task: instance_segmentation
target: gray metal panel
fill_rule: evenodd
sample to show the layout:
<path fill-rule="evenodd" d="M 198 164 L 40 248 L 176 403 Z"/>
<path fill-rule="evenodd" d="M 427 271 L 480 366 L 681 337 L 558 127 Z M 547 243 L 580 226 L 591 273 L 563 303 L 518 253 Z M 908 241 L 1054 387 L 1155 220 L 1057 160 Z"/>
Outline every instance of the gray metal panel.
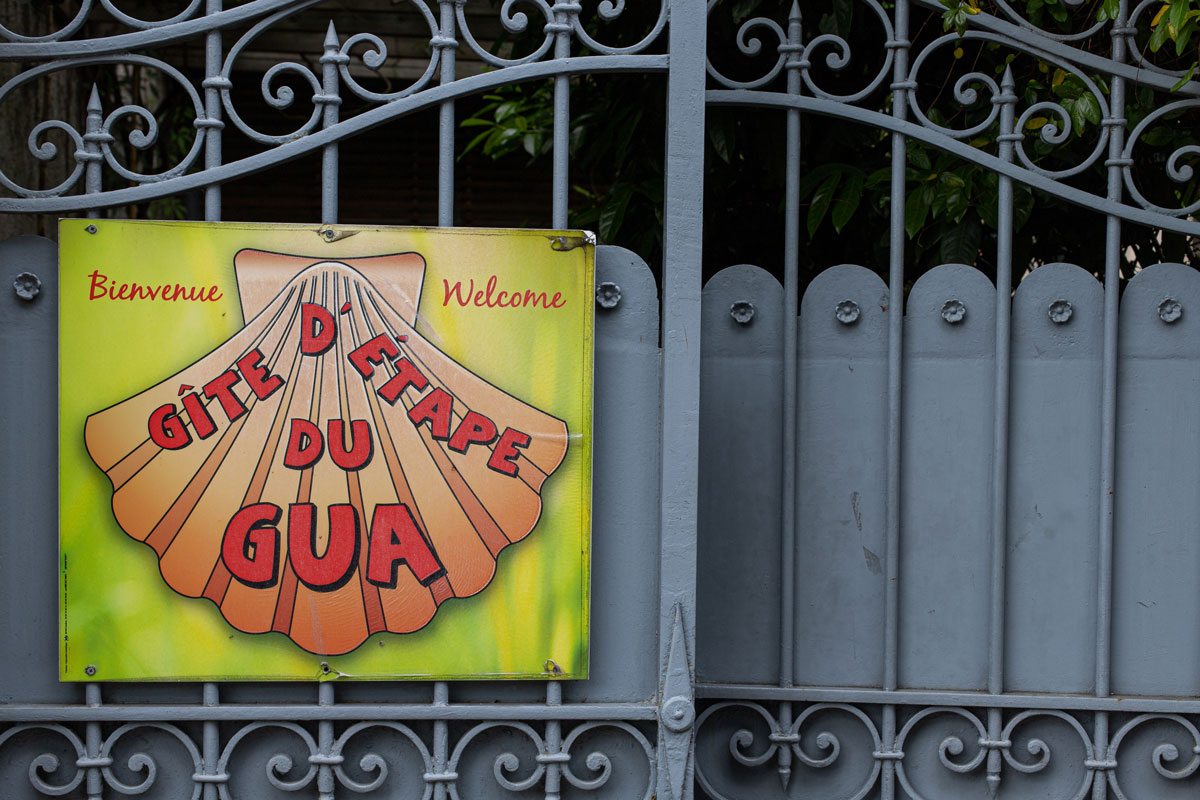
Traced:
<path fill-rule="evenodd" d="M 1096 278 L 1076 265 L 1049 264 L 1032 271 L 1018 286 L 1013 304 L 1008 541 L 1005 688 L 1023 691 L 1088 692 L 1094 691 L 1096 560 L 1098 519 L 1099 405 L 1093 401 L 1100 393 L 1103 310 L 1103 290 Z"/>
<path fill-rule="evenodd" d="M 0 660 L 0 698 L 5 702 L 79 702 L 81 689 L 58 683 L 58 585 L 52 576 L 57 575 L 58 507 L 57 479 L 58 289 L 57 247 L 51 240 L 32 236 L 23 236 L 0 243 L 0 375 L 5 376 L 0 398 L 0 507 L 5 511 L 0 533 L 0 603 L 6 611 L 0 618 L 0 639 L 5 657 Z M 13 282 L 22 273 L 32 273 L 41 281 L 40 290 L 30 301 L 19 298 Z"/>
<path fill-rule="evenodd" d="M 1191 267 L 1164 263 L 1144 269 L 1129 282 L 1121 303 L 1118 396 L 1117 467 L 1114 544 L 1112 687 L 1118 693 L 1161 695 L 1193 695 L 1200 691 L 1200 630 L 1194 610 L 1200 607 L 1200 538 L 1196 533 L 1200 512 L 1200 415 L 1196 401 L 1200 393 L 1200 276 Z M 1171 300 L 1178 302 L 1181 315 L 1170 323 L 1160 317 L 1160 303 L 1168 320 Z"/>
<path fill-rule="evenodd" d="M 796 561 L 796 613 L 795 682 L 799 685 L 881 686 L 883 681 L 884 605 L 885 579 L 882 562 L 886 532 L 887 306 L 889 301 L 886 284 L 874 273 L 860 266 L 842 265 L 824 271 L 811 282 L 802 300 L 799 339 L 799 418 L 798 543 Z"/>
<path fill-rule="evenodd" d="M 963 265 L 943 265 L 924 274 L 910 290 L 905 321 L 905 363 L 899 597 L 900 686 L 983 689 L 987 677 L 990 556 L 989 505 L 991 468 L 994 347 L 994 289 L 983 273 Z M 955 300 L 965 307 L 965 316 L 953 324 L 943 318 L 943 307 Z"/>
<path fill-rule="evenodd" d="M 621 301 L 612 310 L 597 306 L 595 361 L 595 411 L 594 430 L 590 680 L 566 685 L 565 698 L 582 701 L 649 700 L 658 684 L 656 653 L 659 626 L 651 613 L 658 599 L 658 557 L 657 494 L 659 398 L 658 297 L 653 275 L 640 257 L 620 247 L 596 248 L 596 284 L 612 283 L 620 287 Z"/>
<path fill-rule="evenodd" d="M 772 683 L 779 680 L 780 575 L 782 376 L 782 290 L 777 280 L 759 267 L 740 265 L 721 270 L 704 288 L 701 335 L 702 365 L 701 372 L 700 505 L 697 580 L 706 590 L 698 595 L 697 674 L 704 680 Z M 734 313 L 753 314 L 743 325 L 734 318 Z"/>

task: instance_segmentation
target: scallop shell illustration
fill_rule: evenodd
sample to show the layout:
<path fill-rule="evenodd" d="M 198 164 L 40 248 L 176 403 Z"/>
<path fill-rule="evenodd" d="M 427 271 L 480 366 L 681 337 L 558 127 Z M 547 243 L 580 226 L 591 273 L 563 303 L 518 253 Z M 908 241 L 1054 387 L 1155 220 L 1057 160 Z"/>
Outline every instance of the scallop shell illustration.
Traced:
<path fill-rule="evenodd" d="M 245 327 L 177 374 L 86 419 L 87 452 L 113 482 L 113 514 L 124 532 L 155 550 L 163 580 L 180 595 L 211 599 L 231 626 L 248 633 L 282 632 L 308 652 L 330 656 L 350 652 L 376 632 L 412 633 L 428 623 L 445 600 L 478 594 L 493 579 L 499 552 L 531 533 L 541 515 L 541 487 L 566 457 L 568 426 L 477 376 L 417 333 L 414 328 L 425 265 L 421 255 L 410 253 L 335 261 L 243 249 L 234 260 Z"/>

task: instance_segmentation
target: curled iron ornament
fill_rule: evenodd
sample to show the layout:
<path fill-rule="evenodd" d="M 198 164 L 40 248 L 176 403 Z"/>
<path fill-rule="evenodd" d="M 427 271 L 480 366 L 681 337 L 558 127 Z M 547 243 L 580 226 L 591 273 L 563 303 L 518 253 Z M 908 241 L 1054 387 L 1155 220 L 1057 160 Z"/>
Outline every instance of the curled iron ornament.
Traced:
<path fill-rule="evenodd" d="M 668 18 L 668 0 L 659 0 L 659 12 L 653 27 L 642 39 L 628 46 L 614 46 L 601 43 L 590 35 L 578 14 L 572 15 L 571 22 L 574 34 L 585 47 L 594 52 L 607 55 L 624 54 L 635 54 L 643 51 L 656 41 L 664 29 Z M 597 8 L 597 15 L 605 22 L 616 20 L 625 10 L 627 0 L 601 0 Z M 640 4 L 647 0 L 639 0 Z"/>
<path fill-rule="evenodd" d="M 395 731 L 404 736 L 413 746 L 420 757 L 426 775 L 434 772 L 433 759 L 428 748 L 418 735 L 408 726 L 397 722 L 383 721 L 363 721 L 355 724 L 346 729 L 333 744 L 332 754 L 335 758 L 343 756 L 346 745 L 354 737 L 365 730 L 378 729 Z M 385 782 L 389 774 L 389 769 L 386 757 L 376 752 L 367 752 L 359 759 L 358 766 L 365 774 L 377 773 L 373 779 L 365 783 L 356 781 L 347 775 L 341 763 L 334 764 L 333 768 L 335 776 L 340 784 L 351 791 L 358 793 L 366 793 L 375 791 Z M 433 783 L 427 780 L 421 800 L 429 800 L 433 793 Z"/>
<path fill-rule="evenodd" d="M 1192 740 L 1192 757 L 1178 769 L 1170 769 L 1166 763 L 1177 761 L 1183 756 L 1176 745 L 1168 742 L 1161 743 L 1155 746 L 1151 754 L 1151 763 L 1156 773 L 1165 779 L 1179 781 L 1192 777 L 1200 768 L 1200 730 L 1190 721 L 1181 715 L 1164 713 L 1146 713 L 1138 716 L 1123 725 L 1113 737 L 1107 752 L 1107 760 L 1115 765 L 1122 743 L 1129 733 L 1147 723 L 1153 721 L 1168 722 L 1180 727 Z M 1107 770 L 1107 777 L 1109 785 L 1118 800 L 1128 800 L 1120 786 L 1116 769 Z"/>
<path fill-rule="evenodd" d="M 570 755 L 573 747 L 581 736 L 596 730 L 609 729 L 622 731 L 637 742 L 646 756 L 649 769 L 649 778 L 642 800 L 652 800 L 656 783 L 656 766 L 655 749 L 644 735 L 635 727 L 629 723 L 617 721 L 598 721 L 577 725 L 563 740 L 561 752 Z M 562 777 L 572 786 L 583 791 L 593 791 L 601 788 L 607 783 L 612 773 L 612 761 L 609 755 L 600 751 L 591 751 L 586 757 L 584 762 L 587 769 L 600 775 L 590 778 L 584 778 L 576 775 L 572 770 L 570 761 L 565 761 L 560 764 Z"/>
<path fill-rule="evenodd" d="M 47 776 L 58 771 L 62 765 L 59 756 L 45 751 L 31 759 L 28 768 L 28 776 L 31 786 L 39 793 L 50 796 L 64 796 L 74 791 L 84 780 L 87 770 L 76 763 L 76 772 L 70 780 L 62 784 L 51 784 L 42 776 Z M 55 724 L 34 724 L 15 725 L 0 733 L 0 748 L 16 736 L 31 731 L 48 731 L 63 737 L 75 752 L 77 762 L 86 759 L 87 750 L 84 744 L 74 732 L 63 726 Z"/>
<path fill-rule="evenodd" d="M 35 125 L 27 139 L 28 150 L 39 161 L 50 161 L 60 156 L 59 148 L 53 142 L 42 140 L 47 132 L 56 131 L 66 134 L 74 145 L 75 165 L 63 181 L 49 189 L 34 189 L 20 185 L 0 170 L 0 184 L 19 196 L 29 198 L 59 196 L 73 188 L 83 175 L 86 161 L 101 159 L 122 178 L 140 184 L 160 182 L 184 174 L 196 163 L 203 150 L 207 132 L 203 102 L 194 86 L 180 71 L 163 61 L 143 55 L 124 54 L 118 55 L 75 58 L 49 62 L 21 73 L 0 86 L 0 106 L 15 89 L 56 72 L 86 66 L 109 65 L 136 65 L 150 68 L 168 77 L 184 89 L 191 103 L 196 121 L 196 135 L 189 150 L 177 163 L 158 173 L 142 173 L 131 170 L 120 163 L 113 149 L 115 138 L 112 133 L 114 126 L 123 119 L 133 116 L 145 126 L 145 130 L 134 127 L 126 138 L 132 148 L 143 150 L 151 147 L 158 139 L 158 123 L 153 112 L 143 106 L 129 104 L 119 107 L 98 121 L 97 129 L 81 133 L 75 126 L 60 120 L 46 120 Z"/>
<path fill-rule="evenodd" d="M 1106 21 L 1096 21 L 1082 30 L 1073 32 L 1057 32 L 1048 30 L 1034 24 L 1016 10 L 1005 0 L 992 0 L 995 5 L 1001 12 L 1000 16 L 1004 17 L 1022 29 L 1038 36 L 1059 42 L 1068 42 L 1085 40 L 1099 32 L 1110 23 Z M 1063 5 L 1070 8 L 1078 8 L 1084 5 L 1085 0 L 1058 0 Z"/>
<path fill-rule="evenodd" d="M 549 3 L 544 0 L 503 0 L 500 11 L 500 22 L 507 32 L 515 35 L 523 33 L 528 29 L 530 22 L 529 16 L 523 11 L 513 10 L 519 5 L 533 7 L 543 18 L 544 38 L 534 51 L 522 57 L 514 58 L 505 58 L 494 54 L 480 44 L 472 34 L 465 12 L 465 2 L 456 0 L 456 16 L 458 33 L 471 52 L 493 67 L 503 67 L 520 65 L 540 60 L 549 52 L 555 40 L 553 32 L 544 29 L 555 24 L 555 15 Z"/>
<path fill-rule="evenodd" d="M 833 766 L 839 759 L 841 752 L 841 742 L 831 731 L 821 730 L 812 737 L 818 751 L 815 755 L 804 748 L 806 738 L 801 729 L 816 715 L 830 712 L 845 713 L 860 722 L 870 735 L 875 753 L 882 749 L 882 741 L 874 722 L 860 709 L 849 704 L 821 703 L 810 705 L 785 729 L 776 717 L 759 704 L 745 701 L 727 701 L 710 706 L 698 718 L 696 724 L 697 737 L 707 722 L 720 712 L 736 709 L 750 711 L 762 719 L 768 731 L 768 745 L 761 753 L 752 754 L 745 751 L 755 743 L 755 734 L 747 728 L 739 728 L 731 735 L 728 747 L 731 757 L 741 766 L 753 768 L 762 766 L 774 759 L 780 760 L 780 775 L 790 774 L 790 757 L 794 757 L 807 767 L 814 769 L 824 769 Z M 705 772 L 703 759 L 697 757 L 695 768 L 696 778 L 707 793 L 717 800 L 730 800 L 711 781 Z M 874 787 L 881 769 L 880 762 L 876 759 L 869 775 L 858 791 L 846 800 L 863 800 Z"/>
<path fill-rule="evenodd" d="M 119 780 L 112 771 L 113 749 L 122 737 L 132 731 L 158 730 L 167 733 L 181 743 L 192 762 L 193 774 L 200 774 L 203 770 L 201 753 L 193 741 L 176 726 L 164 723 L 139 722 L 125 724 L 118 728 L 106 739 L 100 752 L 100 758 L 110 763 L 100 769 L 105 783 L 117 793 L 125 795 L 136 795 L 143 794 L 153 786 L 157 778 L 158 768 L 155 759 L 147 752 L 135 752 L 127 759 L 127 766 L 130 771 L 136 773 L 145 773 L 145 778 L 136 785 L 127 784 Z M 202 788 L 201 782 L 195 782 L 191 800 L 199 800 Z"/>
<path fill-rule="evenodd" d="M 548 753 L 548 749 L 544 740 L 538 732 L 526 723 L 510 721 L 489 721 L 475 726 L 466 732 L 458 742 L 448 762 L 448 772 L 457 773 L 460 759 L 473 740 L 480 734 L 488 730 L 506 728 L 520 733 L 528 738 L 539 755 Z M 521 768 L 521 759 L 513 752 L 505 752 L 497 756 L 493 764 L 493 775 L 498 785 L 511 792 L 521 792 L 530 789 L 541 781 L 546 772 L 546 763 L 534 757 L 536 765 L 531 774 L 524 779 L 515 781 L 507 777 Z M 448 787 L 452 800 L 460 800 L 456 783 L 451 782 Z"/>
<path fill-rule="evenodd" d="M 908 736 L 921 722 L 933 716 L 944 715 L 956 716 L 970 723 L 977 731 L 977 740 L 973 744 L 977 749 L 975 753 L 965 761 L 957 761 L 953 759 L 966 752 L 966 744 L 961 737 L 951 734 L 942 739 L 938 748 L 938 757 L 943 767 L 959 774 L 967 774 L 976 770 L 984 763 L 989 751 L 980 743 L 987 740 L 987 731 L 982 721 L 977 716 L 962 708 L 941 706 L 923 709 L 912 716 L 903 727 L 897 736 L 894 749 L 903 752 Z M 899 759 L 896 763 L 896 775 L 901 785 L 913 800 L 925 800 L 913 787 L 904 768 L 904 761 Z"/>
<path fill-rule="evenodd" d="M 1200 108 L 1200 100 L 1182 100 L 1162 106 L 1149 114 L 1136 125 L 1128 136 L 1122 156 L 1122 169 L 1126 188 L 1135 201 L 1144 208 L 1161 214 L 1179 217 L 1188 216 L 1200 209 L 1200 199 L 1177 210 L 1158 205 L 1148 200 L 1139 190 L 1134 180 L 1131 167 L 1133 163 L 1132 154 L 1141 137 L 1150 126 L 1165 116 L 1186 110 Z M 1200 145 L 1185 145 L 1174 150 L 1166 160 L 1166 175 L 1177 183 L 1185 183 L 1192 180 L 1194 171 L 1192 166 L 1181 162 L 1184 157 L 1200 158 Z"/>
<path fill-rule="evenodd" d="M 291 732 L 308 748 L 308 769 L 302 777 L 293 781 L 285 781 L 282 776 L 292 772 L 295 767 L 294 760 L 288 754 L 278 753 L 267 760 L 265 766 L 266 778 L 273 787 L 282 791 L 295 792 L 304 789 L 315 780 L 319 769 L 311 760 L 318 755 L 319 749 L 315 740 L 306 730 L 296 723 L 274 721 L 276 722 L 256 722 L 242 727 L 229 739 L 218 761 L 217 773 L 227 774 L 229 761 L 239 743 L 247 736 L 257 731 L 273 728 Z M 223 783 L 219 785 L 220 800 L 231 800 L 227 785 Z"/>
<path fill-rule="evenodd" d="M 1056 710 L 1028 710 L 1015 715 L 1003 729 L 1001 738 L 1013 742 L 1013 747 L 1001 750 L 1005 764 L 1022 774 L 1033 774 L 1043 771 L 1049 765 L 1052 755 L 1049 745 L 1043 739 L 1031 738 L 1025 744 L 1025 750 L 1036 759 L 1032 763 L 1021 761 L 1014 756 L 1012 752 L 1016 745 L 1016 739 L 1014 735 L 1023 724 L 1032 719 L 1056 719 L 1062 721 L 1078 735 L 1084 747 L 1085 763 L 1094 761 L 1095 751 L 1091 738 L 1081 724 L 1072 716 L 1064 712 Z M 1086 770 L 1080 786 L 1071 800 L 1083 800 L 1092 791 L 1093 781 L 1092 770 Z"/>
<path fill-rule="evenodd" d="M 111 17 L 120 23 L 136 30 L 146 30 L 165 27 L 188 20 L 196 16 L 202 5 L 203 0 L 190 0 L 182 10 L 169 17 L 158 20 L 148 20 L 136 17 L 120 9 L 113 0 L 100 0 L 100 4 Z M 0 38 L 13 42 L 38 43 L 61 41 L 75 33 L 88 19 L 95 6 L 94 0 L 83 0 L 73 17 L 57 31 L 39 36 L 31 36 L 20 34 L 0 24 Z"/>

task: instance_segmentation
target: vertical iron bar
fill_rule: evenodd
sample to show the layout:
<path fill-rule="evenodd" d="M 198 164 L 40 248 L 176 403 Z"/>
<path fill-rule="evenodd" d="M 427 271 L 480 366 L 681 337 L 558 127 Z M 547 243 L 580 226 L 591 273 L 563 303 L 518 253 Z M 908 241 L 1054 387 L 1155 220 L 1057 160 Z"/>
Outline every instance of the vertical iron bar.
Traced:
<path fill-rule="evenodd" d="M 784 258 L 783 349 L 783 425 L 781 537 L 781 589 L 780 686 L 786 688 L 793 686 L 795 657 L 795 560 L 797 529 L 797 452 L 798 376 L 798 283 L 800 196 L 799 188 L 801 148 L 800 111 L 790 108 L 786 113 L 785 248 Z M 787 43 L 780 47 L 786 53 L 787 90 L 792 96 L 802 93 L 802 18 L 798 3 L 794 0 L 788 15 Z M 787 791 L 791 779 L 792 751 L 789 745 L 778 749 L 778 771 L 783 789 Z M 779 722 L 782 732 L 789 733 L 793 720 L 793 706 L 789 700 L 780 703 Z"/>
<path fill-rule="evenodd" d="M 220 753 L 219 730 L 217 721 L 204 721 L 202 731 L 202 773 L 207 779 L 203 786 L 202 800 L 218 800 L 219 794 L 219 784 L 213 781 L 218 780 L 217 769 Z M 211 682 L 203 684 L 203 695 L 202 702 L 205 707 L 216 707 L 219 703 L 219 693 L 217 684 Z"/>
<path fill-rule="evenodd" d="M 1004 692 L 1004 645 L 1008 480 L 1008 455 L 1012 262 L 1013 189 L 1012 179 L 1001 174 L 998 179 L 997 253 L 995 313 L 995 362 L 993 448 L 991 472 L 991 571 L 988 691 L 994 695 Z M 994 100 L 1000 108 L 999 158 L 1007 163 L 1013 160 L 1015 142 L 1022 137 L 1015 130 L 1015 82 L 1010 69 L 1006 68 L 1002 79 L 1000 95 Z M 1002 712 L 998 707 L 988 710 L 988 730 L 987 785 L 992 798 L 997 796 L 1000 787 L 1002 754 L 999 748 L 1003 725 Z"/>
<path fill-rule="evenodd" d="M 553 189 L 552 228 L 565 229 L 568 223 L 569 130 L 570 120 L 569 97 L 569 78 L 561 73 L 554 78 L 553 119 Z M 577 14 L 580 9 L 579 4 L 570 0 L 556 0 L 554 7 L 554 23 L 549 28 L 555 32 L 554 59 L 566 59 L 570 57 L 570 38 L 572 14 Z"/>
<path fill-rule="evenodd" d="M 222 37 L 220 28 L 216 27 L 205 36 L 205 79 L 202 84 L 205 91 L 205 117 L 196 120 L 196 126 L 203 130 L 205 138 L 205 169 L 210 170 L 220 166 L 222 162 L 222 131 L 223 127 L 220 89 L 223 84 L 220 74 L 222 66 Z M 221 185 L 213 183 L 205 188 L 205 221 L 217 221 L 221 219 Z M 221 12 L 224 0 L 206 0 L 206 14 L 211 16 Z"/>
<path fill-rule="evenodd" d="M 444 227 L 454 225 L 455 137 L 455 102 L 451 100 L 441 103 L 439 114 L 438 225 Z M 447 85 L 456 79 L 456 37 L 455 0 L 438 0 L 440 9 L 440 31 L 433 44 L 440 56 L 440 84 Z"/>
<path fill-rule="evenodd" d="M 546 765 L 545 786 L 545 800 L 560 800 L 562 762 L 566 756 L 561 752 L 562 744 L 561 721 L 550 719 L 546 724 L 546 751 L 540 758 Z M 556 681 L 548 681 L 546 685 L 546 703 L 548 707 L 560 706 L 562 702 L 562 684 Z"/>
<path fill-rule="evenodd" d="M 100 755 L 102 744 L 101 722 L 87 722 L 85 728 L 85 740 L 86 754 L 79 764 L 86 769 L 86 791 L 88 800 L 101 800 L 103 791 L 102 761 Z M 85 688 L 85 702 L 90 707 L 98 707 L 102 704 L 101 689 L 99 683 L 86 683 Z"/>
<path fill-rule="evenodd" d="M 203 130 L 205 138 L 205 170 L 218 168 L 222 162 L 221 83 L 220 73 L 222 66 L 222 40 L 220 28 L 214 28 L 205 38 L 205 78 L 203 85 L 205 92 L 205 117 L 196 121 L 196 125 Z M 205 721 L 202 727 L 202 744 L 203 772 L 207 778 L 215 776 L 220 753 L 219 728 L 216 721 Z M 205 221 L 219 221 L 222 215 L 221 200 L 221 186 L 215 183 L 205 188 Z M 209 682 L 203 685 L 203 705 L 216 707 L 220 702 L 217 684 Z M 203 785 L 203 800 L 219 800 L 219 784 L 209 782 Z M 223 0 L 206 0 L 206 13 L 213 16 L 222 10 Z"/>
<path fill-rule="evenodd" d="M 899 613 L 898 581 L 900 556 L 901 498 L 901 453 L 904 287 L 906 137 L 896 132 L 892 137 L 890 200 L 888 339 L 887 498 L 885 556 L 885 640 L 884 689 L 889 692 L 898 688 L 898 635 Z M 895 39 L 886 45 L 894 51 L 892 116 L 903 122 L 907 116 L 908 90 L 915 87 L 908 74 L 908 21 L 909 13 L 907 0 L 896 0 L 894 32 Z M 892 800 L 895 794 L 895 765 L 896 706 L 888 703 L 883 709 L 882 752 L 887 756 L 881 766 L 881 795 L 884 800 Z"/>
<path fill-rule="evenodd" d="M 311 760 L 318 764 L 317 785 L 319 800 L 334 800 L 334 779 L 333 764 L 335 760 L 332 756 L 334 741 L 333 720 L 320 720 L 318 724 L 318 755 Z M 328 681 L 318 683 L 318 705 L 323 706 L 333 706 L 335 700 L 333 683 Z"/>
<path fill-rule="evenodd" d="M 95 194 L 102 191 L 102 165 L 103 157 L 99 143 L 103 135 L 102 128 L 103 121 L 102 108 L 97 85 L 93 84 L 86 108 L 86 115 L 83 151 L 76 154 L 76 158 L 85 161 L 85 194 Z M 87 218 L 97 219 L 101 216 L 97 208 L 88 208 Z"/>
<path fill-rule="evenodd" d="M 102 109 L 97 86 L 93 84 L 86 108 L 84 151 L 75 157 L 85 159 L 85 194 L 94 194 L 102 191 L 101 163 L 102 159 L 99 142 L 102 131 Z M 85 756 L 77 762 L 77 766 L 86 770 L 85 788 L 88 800 L 100 800 L 102 796 L 103 782 L 99 758 L 102 745 L 102 731 L 100 722 L 88 722 L 85 726 Z M 85 703 L 90 707 L 99 707 L 102 702 L 101 686 L 93 681 L 85 684 Z M 87 218 L 98 219 L 100 215 L 97 208 L 88 208 Z M 89 667 L 89 672 L 95 672 Z"/>
<path fill-rule="evenodd" d="M 433 786 L 433 800 L 445 800 L 448 796 L 448 788 L 444 777 L 447 773 L 449 748 L 448 743 L 448 722 L 444 719 L 437 719 L 433 725 L 433 772 L 440 778 Z M 434 682 L 434 707 L 445 708 L 449 703 L 448 683 L 443 681 Z"/>
<path fill-rule="evenodd" d="M 331 20 L 324 42 L 324 53 L 319 60 L 322 65 L 322 93 L 313 100 L 323 106 L 323 127 L 327 129 L 338 124 L 340 103 L 338 74 L 339 64 L 348 63 L 349 56 L 340 53 L 338 36 Z M 326 224 L 335 224 L 338 217 L 339 177 L 338 172 L 339 158 L 339 145 L 335 142 L 322 147 L 322 184 L 321 223 Z"/>
<path fill-rule="evenodd" d="M 664 198 L 664 259 L 662 277 L 662 407 L 660 457 L 660 580 L 659 665 L 665 675 L 677 611 L 680 617 L 686 655 L 695 656 L 695 580 L 696 568 L 702 264 L 704 149 L 707 14 L 704 0 L 671 0 Z M 675 781 L 681 788 L 679 800 L 692 798 L 692 759 L 685 758 L 672 774 L 667 734 L 660 725 L 659 742 L 658 798 L 672 797 Z M 688 658 L 689 680 L 694 681 L 694 661 Z"/>
<path fill-rule="evenodd" d="M 1096 655 L 1095 688 L 1098 698 L 1111 694 L 1111 638 L 1112 574 L 1116 464 L 1118 353 L 1118 317 L 1121 257 L 1121 226 L 1119 217 L 1109 214 L 1106 220 L 1102 388 L 1099 538 L 1098 554 Z M 1122 170 L 1128 162 L 1123 157 L 1125 128 L 1124 109 L 1125 87 L 1123 78 L 1113 74 L 1110 79 L 1110 118 L 1103 121 L 1109 132 L 1107 167 L 1107 199 L 1112 202 L 1122 201 Z M 1102 767 L 1096 770 L 1093 791 L 1093 800 L 1103 800 L 1107 795 L 1107 766 L 1109 762 L 1109 713 L 1101 711 L 1095 717 L 1095 754 Z M 1126 39 L 1128 33 L 1128 1 L 1122 0 L 1111 30 L 1113 62 L 1122 63 L 1126 60 Z"/>

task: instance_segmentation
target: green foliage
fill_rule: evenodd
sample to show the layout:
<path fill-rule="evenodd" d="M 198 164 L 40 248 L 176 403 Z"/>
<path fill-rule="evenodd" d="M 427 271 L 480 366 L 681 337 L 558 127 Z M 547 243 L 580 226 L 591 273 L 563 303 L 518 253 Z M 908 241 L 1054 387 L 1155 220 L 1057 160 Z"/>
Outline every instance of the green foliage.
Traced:
<path fill-rule="evenodd" d="M 571 225 L 596 229 L 602 241 L 630 247 L 654 264 L 661 254 L 663 85 L 647 77 L 572 77 L 571 177 L 573 182 Z M 802 116 L 801 215 L 802 263 L 815 269 L 835 262 L 886 264 L 890 230 L 891 138 L 886 132 L 807 113 Z M 968 71 L 1001 76 L 1010 69 L 1021 109 L 1046 100 L 1059 104 L 1070 120 L 1069 136 L 1052 144 L 1041 139 L 1047 125 L 1063 130 L 1063 121 L 1051 111 L 1024 121 L 1024 153 L 1038 165 L 1055 170 L 1087 160 L 1097 144 L 1108 85 L 1100 75 L 1083 76 L 993 42 L 964 40 L 955 47 L 939 50 L 927 60 L 918 90 L 921 106 L 932 123 L 963 131 L 980 124 L 993 112 L 989 91 L 978 91 L 978 101 L 963 108 L 949 98 L 955 75 Z M 739 260 L 770 266 L 779 263 L 784 190 L 782 120 L 778 112 L 709 107 L 706 124 L 706 272 Z M 907 140 L 903 217 L 908 262 L 914 275 L 937 263 L 966 263 L 988 268 L 999 229 L 998 174 L 911 139 Z M 552 151 L 553 93 L 549 81 L 499 89 L 462 126 L 473 134 L 460 155 L 541 160 Z M 1013 182 L 1013 257 L 1017 263 L 1059 260 L 1098 264 L 1104 243 L 1073 206 Z M 710 17 L 709 58 L 715 63 L 744 64 L 745 55 L 734 52 L 737 28 L 750 17 L 762 15 L 783 22 L 791 0 L 731 0 Z M 1174 42 L 1175 66 L 1191 44 L 1200 21 L 1200 0 L 1165 0 L 1153 19 L 1142 18 L 1139 48 L 1155 50 Z M 818 33 L 842 36 L 856 54 L 878 46 L 878 23 L 853 0 L 827 0 L 813 26 L 806 15 L 806 39 Z M 1119 0 L 1097 0 L 1081 6 L 1064 0 L 1021 0 L 1014 4 L 1033 24 L 1049 29 L 1078 30 L 1085 18 L 1111 22 L 1119 14 Z M 926 43 L 946 30 L 963 35 L 977 14 L 996 11 L 989 0 L 938 0 L 943 7 L 913 21 L 913 38 Z M 1197 143 L 1197 136 L 1182 120 L 1162 119 L 1143 134 L 1140 145 L 1160 153 Z M 1128 86 L 1124 115 L 1133 127 L 1162 103 L 1162 96 L 1145 87 Z M 1147 188 L 1184 206 L 1200 196 L 1200 182 L 1175 183 L 1163 178 Z M 1131 249 L 1165 259 L 1163 237 L 1127 226 Z M 987 152 L 997 153 L 999 126 L 995 123 L 966 142 Z M 870 59 L 859 58 L 839 77 L 849 85 L 874 73 Z M 1077 180 L 1103 186 L 1107 175 L 1100 161 Z M 1196 72 L 1194 62 L 1181 86 Z"/>

